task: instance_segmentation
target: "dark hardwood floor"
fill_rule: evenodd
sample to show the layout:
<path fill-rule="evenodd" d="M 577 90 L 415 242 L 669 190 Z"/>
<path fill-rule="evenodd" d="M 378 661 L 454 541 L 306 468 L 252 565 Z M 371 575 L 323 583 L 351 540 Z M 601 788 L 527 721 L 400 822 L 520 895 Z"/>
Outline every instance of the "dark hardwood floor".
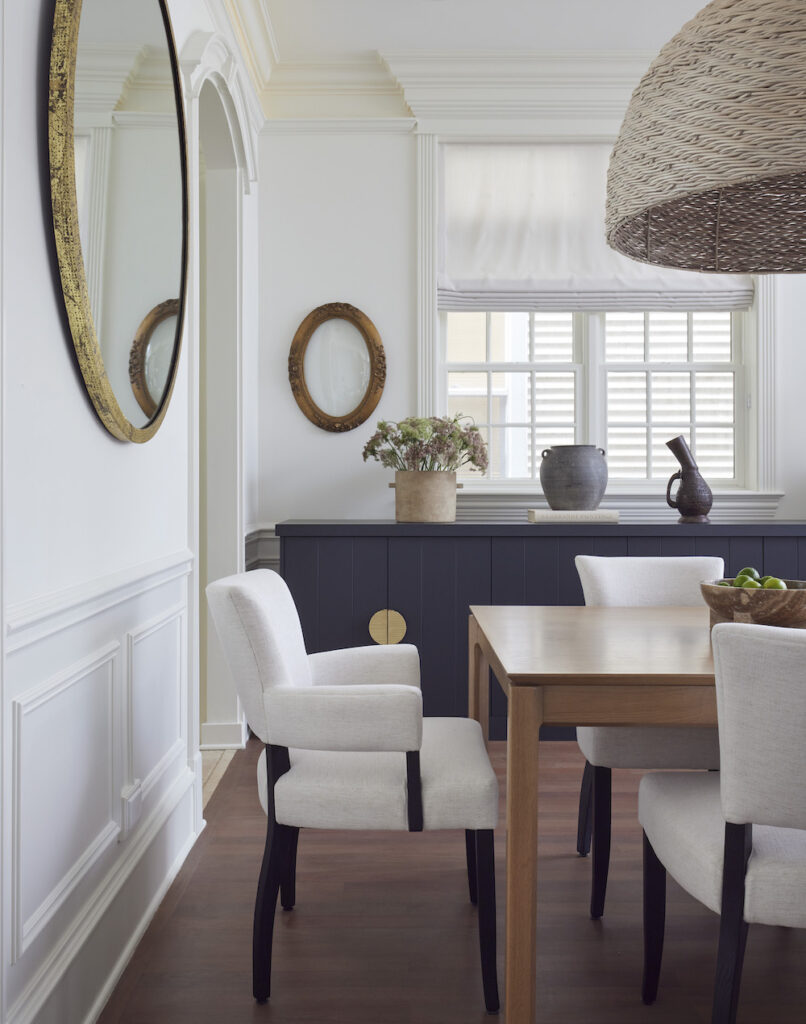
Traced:
<path fill-rule="evenodd" d="M 207 807 L 208 826 L 185 863 L 99 1020 L 104 1024 L 238 1024 L 243 1021 L 270 1024 L 471 1024 L 488 1020 L 483 1007 L 475 911 L 468 902 L 463 833 L 301 833 L 295 911 L 277 914 L 272 999 L 260 1007 L 251 998 L 251 926 L 255 890 L 264 843 L 265 819 L 258 805 L 255 772 L 259 746 L 254 740 L 233 761 Z M 542 743 L 538 983 L 539 1024 L 708 1024 L 717 945 L 717 919 L 670 881 L 665 950 L 657 1004 L 646 1008 L 641 1002 L 641 833 L 636 818 L 637 773 L 613 771 L 613 843 L 605 916 L 595 923 L 588 917 L 590 862 L 575 853 L 577 800 L 583 762 L 575 743 Z M 739 1024 L 802 1024 L 806 1016 L 806 932 L 755 926 L 750 929 L 739 1015 Z M 505 835 L 503 820 L 496 836 L 499 927 L 499 968 L 503 994 L 503 912 Z M 505 743 L 493 744 L 493 759 L 503 787 Z"/>

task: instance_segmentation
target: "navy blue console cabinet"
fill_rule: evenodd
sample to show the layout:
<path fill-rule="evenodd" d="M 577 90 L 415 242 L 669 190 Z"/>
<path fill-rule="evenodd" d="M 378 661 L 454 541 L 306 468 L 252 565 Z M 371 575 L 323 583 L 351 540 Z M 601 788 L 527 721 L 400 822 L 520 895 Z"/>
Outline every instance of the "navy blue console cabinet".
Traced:
<path fill-rule="evenodd" d="M 582 604 L 582 594 L 573 561 L 576 554 L 649 556 L 722 555 L 728 576 L 749 564 L 764 573 L 798 579 L 806 578 L 806 523 L 670 525 L 518 525 L 498 523 L 410 524 L 371 521 L 296 521 L 277 524 L 281 545 L 281 569 L 299 609 L 307 649 L 312 652 L 372 643 L 367 626 L 373 613 L 386 608 L 400 611 L 407 624 L 405 640 L 418 646 L 421 656 L 424 709 L 427 715 L 467 715 L 467 618 L 470 604 Z M 491 700 L 491 737 L 504 738 L 506 734 L 506 701 L 498 686 L 493 686 Z"/>

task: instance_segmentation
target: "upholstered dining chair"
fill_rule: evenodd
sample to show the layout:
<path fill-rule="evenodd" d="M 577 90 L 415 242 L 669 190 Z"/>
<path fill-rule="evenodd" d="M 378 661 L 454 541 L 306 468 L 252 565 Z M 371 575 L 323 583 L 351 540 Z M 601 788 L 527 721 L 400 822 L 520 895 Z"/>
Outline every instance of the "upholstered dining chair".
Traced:
<path fill-rule="evenodd" d="M 643 769 L 717 769 L 719 765 L 719 747 L 716 729 L 693 727 L 577 727 L 577 740 L 586 760 L 580 796 L 577 849 L 582 856 L 592 850 L 591 918 L 598 919 L 603 915 L 609 867 L 611 835 L 611 769 L 616 768 Z M 704 606 L 699 586 L 700 581 L 722 578 L 725 563 L 721 557 L 610 557 L 578 555 L 575 560 L 586 605 L 633 607 L 640 606 Z"/>
<path fill-rule="evenodd" d="M 756 923 L 806 929 L 806 631 L 737 623 L 716 624 L 712 633 L 714 653 L 721 764 L 720 773 L 665 773 L 645 775 L 639 787 L 639 818 L 644 831 L 644 970 L 642 994 L 645 1003 L 653 1003 L 657 994 L 664 936 L 666 874 L 667 870 L 686 891 L 721 916 L 711 1024 L 733 1024 L 736 1017 L 748 924 Z"/>
<path fill-rule="evenodd" d="M 498 1010 L 493 830 L 497 822 L 498 788 L 478 723 L 466 718 L 423 718 L 418 650 L 412 645 L 369 646 L 307 655 L 295 603 L 282 577 L 269 570 L 256 570 L 220 579 L 206 587 L 209 606 L 251 730 L 266 745 L 258 763 L 258 794 L 269 823 L 258 885 L 253 926 L 253 994 L 259 1003 L 270 996 L 272 939 L 277 897 L 286 911 L 294 907 L 297 845 L 300 829 L 359 829 L 413 831 L 464 828 L 470 900 L 478 906 L 480 948 L 485 1006 L 490 1013 Z"/>

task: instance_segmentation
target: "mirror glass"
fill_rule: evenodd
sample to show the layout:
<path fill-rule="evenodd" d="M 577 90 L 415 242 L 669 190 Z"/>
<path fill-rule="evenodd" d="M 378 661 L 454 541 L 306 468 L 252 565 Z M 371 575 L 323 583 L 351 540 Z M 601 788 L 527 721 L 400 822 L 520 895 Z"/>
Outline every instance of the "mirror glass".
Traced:
<path fill-rule="evenodd" d="M 154 330 L 144 353 L 145 376 L 155 407 L 144 411 L 133 389 L 130 368 L 136 332 L 151 310 L 173 300 L 178 310 L 183 286 L 184 227 L 182 138 L 177 108 L 169 37 L 159 0 L 82 0 L 75 68 L 74 153 L 79 232 L 92 320 L 105 372 L 123 416 L 136 428 L 144 428 L 156 412 L 169 389 L 179 337 L 181 314 L 164 319 Z"/>
<path fill-rule="evenodd" d="M 310 337 L 304 356 L 304 374 L 308 391 L 315 404 L 326 414 L 337 417 L 346 415 L 358 407 L 366 393 L 370 378 L 370 354 L 364 337 L 355 325 L 345 319 L 333 318 L 319 325 Z"/>

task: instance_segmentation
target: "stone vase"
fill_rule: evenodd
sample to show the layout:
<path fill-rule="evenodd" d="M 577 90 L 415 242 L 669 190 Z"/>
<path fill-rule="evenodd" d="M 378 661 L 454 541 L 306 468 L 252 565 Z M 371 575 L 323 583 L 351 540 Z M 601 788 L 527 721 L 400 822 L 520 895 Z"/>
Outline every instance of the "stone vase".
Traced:
<path fill-rule="evenodd" d="M 396 522 L 454 522 L 456 518 L 456 501 L 457 485 L 455 472 L 441 471 L 399 471 L 395 472 L 395 483 L 389 485 L 395 489 Z"/>
<path fill-rule="evenodd" d="M 608 473 L 604 450 L 593 445 L 559 445 L 543 450 L 540 471 L 541 486 L 551 510 L 594 510 L 599 506 L 607 485 Z"/>

